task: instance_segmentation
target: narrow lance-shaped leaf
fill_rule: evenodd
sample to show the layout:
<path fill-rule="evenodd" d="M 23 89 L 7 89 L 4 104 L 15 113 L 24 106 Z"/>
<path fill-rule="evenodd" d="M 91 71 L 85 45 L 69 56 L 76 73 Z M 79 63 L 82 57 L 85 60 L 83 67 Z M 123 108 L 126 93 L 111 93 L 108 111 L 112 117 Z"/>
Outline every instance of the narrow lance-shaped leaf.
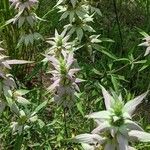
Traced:
<path fill-rule="evenodd" d="M 22 64 L 33 63 L 33 61 L 20 60 L 6 60 L 7 63 L 11 65 L 12 64 Z"/>
<path fill-rule="evenodd" d="M 92 133 L 94 134 L 98 133 L 97 134 L 105 131 L 109 129 L 110 129 L 111 126 L 110 125 L 106 120 L 105 122 L 101 123 L 98 127 L 93 130 Z"/>
<path fill-rule="evenodd" d="M 136 108 L 142 101 L 146 96 L 148 93 L 149 92 L 146 92 L 137 97 L 132 100 L 131 100 L 125 104 L 124 109 L 123 107 L 124 111 L 127 111 L 131 116 L 133 114 Z"/>
<path fill-rule="evenodd" d="M 59 0 L 55 6 L 55 7 L 59 5 L 63 2 L 63 0 Z"/>
<path fill-rule="evenodd" d="M 102 111 L 98 112 L 95 112 L 90 114 L 85 117 L 90 118 L 94 118 L 97 119 L 95 118 L 100 119 L 110 119 L 110 112 L 106 111 Z"/>
<path fill-rule="evenodd" d="M 149 48 L 148 46 L 144 55 L 145 56 L 147 56 L 150 52 L 150 45 Z"/>
<path fill-rule="evenodd" d="M 37 113 L 44 107 L 47 105 L 48 101 L 45 101 L 39 105 L 34 111 L 31 115 L 32 116 L 33 116 Z"/>
<path fill-rule="evenodd" d="M 78 27 L 76 30 L 77 36 L 79 40 L 80 41 L 81 41 L 83 36 L 83 32 L 82 28 Z"/>
<path fill-rule="evenodd" d="M 105 140 L 105 139 L 100 136 L 101 135 L 95 134 L 89 134 L 85 133 L 87 134 L 81 134 L 76 136 L 75 139 L 76 140 L 81 143 L 95 144 L 96 143 L 103 144 Z"/>
<path fill-rule="evenodd" d="M 19 95 L 16 99 L 18 103 L 23 104 L 21 105 L 26 105 L 31 103 L 26 99 L 20 96 Z"/>
<path fill-rule="evenodd" d="M 15 91 L 14 94 L 19 95 L 21 96 L 26 94 L 29 93 L 29 90 L 20 89 L 20 90 Z"/>
<path fill-rule="evenodd" d="M 50 92 L 54 90 L 58 85 L 60 81 L 60 79 L 56 79 L 58 80 L 54 81 L 54 83 L 47 88 L 47 91 Z"/>
<path fill-rule="evenodd" d="M 126 120 L 125 123 L 130 130 L 136 130 L 143 131 L 143 129 L 137 124 L 131 120 Z"/>
<path fill-rule="evenodd" d="M 106 90 L 103 86 L 101 86 L 102 90 L 102 93 L 104 98 L 105 106 L 107 110 L 110 108 L 111 108 L 113 98 L 111 96 Z"/>
<path fill-rule="evenodd" d="M 134 140 L 138 140 L 142 142 L 150 142 L 150 133 L 143 132 L 141 131 L 133 130 L 129 132 L 129 136 Z"/>

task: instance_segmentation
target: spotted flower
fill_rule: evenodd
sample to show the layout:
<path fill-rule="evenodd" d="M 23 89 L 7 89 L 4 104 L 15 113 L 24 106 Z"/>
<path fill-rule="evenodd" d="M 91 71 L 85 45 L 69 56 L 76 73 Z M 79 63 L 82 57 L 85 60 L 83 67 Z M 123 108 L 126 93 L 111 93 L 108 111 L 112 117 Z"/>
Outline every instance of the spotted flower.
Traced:
<path fill-rule="evenodd" d="M 14 7 L 16 9 L 17 13 L 13 18 L 9 19 L 6 23 L 6 25 L 11 23 L 16 24 L 18 24 L 18 28 L 22 27 L 25 23 L 28 23 L 33 29 L 33 27 L 37 21 L 38 19 L 42 19 L 38 17 L 31 9 L 32 8 L 37 4 L 38 4 L 38 1 L 36 0 L 10 0 L 11 6 L 12 7 Z"/>
<path fill-rule="evenodd" d="M 4 54 L 4 49 L 0 47 L 0 77 L 4 79 L 6 78 L 6 72 L 7 74 L 6 69 L 11 69 L 11 65 L 14 64 L 21 64 L 30 63 L 30 61 L 20 60 L 10 60 L 8 59 L 9 57 L 5 55 Z M 0 44 L 2 43 L 1 41 Z"/>
<path fill-rule="evenodd" d="M 117 96 L 112 97 L 105 89 L 106 88 L 102 87 L 102 91 L 104 98 L 106 109 L 107 110 L 92 113 L 87 116 L 89 118 L 93 118 L 97 124 L 97 127 L 93 130 L 91 134 L 85 134 L 77 135 L 75 139 L 83 144 L 86 150 L 91 146 L 91 150 L 96 150 L 97 146 L 99 149 L 101 146 L 106 150 L 134 150 L 134 148 L 129 146 L 129 141 L 133 141 L 137 140 L 145 142 L 150 142 L 150 134 L 143 131 L 143 129 L 136 123 L 132 121 L 132 116 L 137 106 L 140 104 L 147 94 L 147 92 L 129 101 L 125 104 L 124 103 L 121 96 L 117 97 Z"/>
<path fill-rule="evenodd" d="M 83 37 L 85 31 L 91 32 L 95 32 L 95 30 L 88 24 L 93 22 L 93 19 L 94 13 L 90 13 L 90 11 L 88 3 L 85 1 L 73 0 L 67 1 L 69 0 L 59 0 L 56 6 L 59 10 L 58 12 L 61 13 L 63 13 L 60 19 L 60 20 L 68 18 L 69 20 L 69 24 L 67 24 L 64 28 L 68 30 L 70 32 L 67 34 L 72 35 L 74 33 L 76 33 L 78 40 L 81 41 Z"/>
<path fill-rule="evenodd" d="M 0 48 L 0 98 L 1 96 L 0 103 L 0 114 L 3 111 L 6 105 L 6 101 L 3 100 L 4 96 L 5 97 L 8 103 L 8 106 L 12 109 L 17 108 L 15 103 L 12 102 L 12 98 L 13 96 L 12 92 L 16 87 L 16 85 L 14 79 L 12 75 L 8 73 L 8 70 L 11 69 L 11 65 L 16 64 L 22 64 L 31 63 L 30 61 L 20 60 L 8 60 L 8 56 L 4 55 L 4 49 L 2 48 Z M 24 99 L 20 96 L 20 97 L 17 96 L 16 98 L 20 98 L 18 99 L 17 100 L 21 102 Z M 0 44 L 2 43 L 1 41 Z M 25 99 L 24 100 L 25 102 Z M 22 98 L 22 100 L 21 99 Z"/>
<path fill-rule="evenodd" d="M 27 8 L 29 10 L 33 7 L 37 5 L 38 4 L 38 0 L 9 0 L 11 3 L 11 7 L 15 7 L 15 9 L 19 9 L 19 11 L 22 11 L 26 9 Z"/>
<path fill-rule="evenodd" d="M 71 0 L 70 2 L 64 2 L 63 4 L 59 3 L 61 4 L 58 3 L 56 6 L 58 7 L 59 11 L 59 13 L 63 13 L 60 19 L 60 20 L 65 19 L 68 17 L 69 17 L 70 24 L 71 23 L 72 23 L 76 17 L 77 16 L 83 19 L 86 14 L 88 13 L 87 10 L 88 12 L 88 7 L 81 2 L 79 2 L 75 0 Z"/>
<path fill-rule="evenodd" d="M 70 50 L 72 47 L 72 42 L 68 42 L 68 41 L 70 37 L 70 36 L 66 34 L 66 30 L 64 30 L 60 35 L 56 29 L 55 32 L 55 37 L 49 38 L 48 37 L 47 43 L 48 43 L 53 46 L 49 48 L 46 53 L 49 54 L 60 55 L 58 54 L 62 53 L 62 51 Z"/>
<path fill-rule="evenodd" d="M 68 30 L 69 31 L 68 34 L 71 35 L 74 33 L 76 33 L 78 40 L 81 41 L 84 35 L 84 32 L 88 31 L 89 32 L 95 32 L 95 30 L 89 25 L 88 24 L 89 22 L 93 22 L 93 15 L 89 15 L 87 14 L 83 16 L 85 17 L 84 18 L 80 18 L 77 20 L 76 20 L 72 23 L 65 26 L 64 28 Z"/>
<path fill-rule="evenodd" d="M 38 120 L 38 116 L 36 114 L 30 113 L 32 114 L 27 114 L 22 110 L 21 109 L 18 113 L 18 120 L 16 121 L 11 122 L 11 126 L 10 126 L 12 129 L 12 133 L 14 134 L 18 133 L 20 136 L 21 134 L 24 130 L 26 130 L 30 128 L 30 124 L 33 123 L 34 123 Z"/>
<path fill-rule="evenodd" d="M 46 55 L 46 58 L 50 61 L 53 66 L 54 70 L 50 71 L 53 77 L 51 78 L 53 82 L 51 86 L 48 87 L 48 91 L 51 92 L 51 91 L 55 91 L 55 94 L 54 99 L 59 103 L 63 103 L 63 105 L 67 105 L 72 103 L 74 99 L 74 95 L 75 91 L 79 91 L 79 88 L 77 84 L 83 80 L 76 78 L 76 73 L 80 70 L 79 68 L 75 68 L 74 65 L 75 60 L 73 56 L 73 52 L 68 53 L 64 52 L 63 53 L 63 57 L 62 57 L 59 59 L 57 59 L 53 56 Z"/>

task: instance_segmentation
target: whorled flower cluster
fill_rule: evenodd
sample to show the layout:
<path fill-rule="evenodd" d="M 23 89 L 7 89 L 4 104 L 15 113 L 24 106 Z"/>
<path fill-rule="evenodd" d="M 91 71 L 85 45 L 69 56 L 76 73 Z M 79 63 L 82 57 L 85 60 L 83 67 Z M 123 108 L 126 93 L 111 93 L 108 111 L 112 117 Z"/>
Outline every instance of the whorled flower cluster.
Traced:
<path fill-rule="evenodd" d="M 132 121 L 132 116 L 137 106 L 140 104 L 147 94 L 147 92 L 129 101 L 125 104 L 124 103 L 121 96 L 117 97 L 116 95 L 113 97 L 106 91 L 104 87 L 102 87 L 102 91 L 104 98 L 105 102 L 106 110 L 98 112 L 93 113 L 87 116 L 88 118 L 92 118 L 97 123 L 97 127 L 93 130 L 91 134 L 85 134 L 77 135 L 75 138 L 76 141 L 80 142 L 85 150 L 96 150 L 101 148 L 102 147 L 106 150 L 137 150 L 128 144 L 133 141 L 140 140 L 138 141 L 149 142 L 150 140 L 150 134 L 143 131 L 143 130 L 139 125 Z"/>
<path fill-rule="evenodd" d="M 29 101 L 23 97 L 27 92 L 26 92 L 23 90 L 17 90 L 16 82 L 15 82 L 14 78 L 9 72 L 10 68 L 11 70 L 11 65 L 20 64 L 24 64 L 31 63 L 30 61 L 20 60 L 10 60 L 9 61 L 8 56 L 4 55 L 4 49 L 0 47 L 0 115 L 4 110 L 6 106 L 10 107 L 11 111 L 18 115 L 19 113 L 19 109 L 16 103 L 23 105 L 29 104 Z M 0 44 L 2 43 L 1 41 Z"/>
<path fill-rule="evenodd" d="M 100 16 L 102 15 L 100 10 L 98 7 L 99 1 L 87 0 L 58 0 L 58 1 L 55 7 L 59 9 L 58 13 L 62 13 L 60 20 L 61 20 L 65 19 L 67 23 L 66 24 L 64 27 L 64 29 L 68 31 L 68 35 L 74 39 L 75 39 L 75 45 L 78 46 L 79 50 L 82 47 L 84 47 L 88 52 L 93 62 L 95 59 L 95 57 L 96 51 L 100 51 L 102 48 L 102 46 L 98 43 L 103 42 L 99 39 L 100 35 L 93 35 L 94 32 L 97 32 L 93 29 L 92 24 L 94 23 L 94 19 L 96 16 Z"/>
<path fill-rule="evenodd" d="M 5 95 L 6 93 L 5 97 L 9 92 L 7 92 L 11 89 L 15 88 L 15 83 L 11 75 L 9 73 L 8 75 L 8 70 L 12 68 L 11 67 L 10 65 L 15 64 L 21 64 L 30 63 L 29 61 L 19 60 L 8 60 L 8 56 L 4 55 L 4 49 L 0 47 L 0 74 L 1 88 L 2 86 L 1 91 L 2 89 Z M 1 41 L 0 44 L 2 43 Z"/>
<path fill-rule="evenodd" d="M 73 52 L 66 53 L 64 50 L 62 53 L 62 56 L 59 58 L 57 58 L 53 56 L 46 55 L 46 57 L 51 63 L 53 67 L 53 70 L 50 71 L 53 77 L 51 78 L 52 82 L 53 82 L 51 86 L 48 87 L 48 91 L 54 91 L 54 100 L 60 104 L 64 105 L 66 108 L 67 106 L 70 107 L 73 103 L 73 102 L 75 99 L 75 92 L 80 90 L 79 89 L 78 85 L 76 84 L 83 81 L 82 80 L 77 78 L 76 77 L 76 73 L 80 70 L 79 68 L 75 68 L 75 66 L 74 64 L 76 61 L 73 56 Z"/>
<path fill-rule="evenodd" d="M 68 41 L 70 37 L 70 36 L 66 34 L 66 30 L 64 30 L 60 35 L 56 29 L 55 31 L 55 36 L 51 38 L 48 38 L 47 43 L 49 43 L 52 47 L 49 48 L 46 52 L 46 54 L 55 55 L 56 57 L 61 55 L 62 51 L 64 54 L 64 52 L 68 52 L 71 51 L 72 47 L 73 49 L 73 44 L 72 42 L 68 42 Z"/>
<path fill-rule="evenodd" d="M 34 43 L 34 42 L 40 39 L 43 40 L 43 38 L 40 34 L 36 32 L 36 24 L 38 20 L 43 20 L 37 16 L 34 11 L 35 10 L 37 5 L 38 5 L 38 0 L 9 0 L 11 4 L 10 7 L 14 7 L 14 10 L 15 8 L 17 14 L 12 18 L 7 21 L 6 24 L 6 25 L 12 23 L 17 25 L 19 29 L 23 29 L 24 30 L 20 30 L 20 40 L 18 42 L 17 48 L 23 45 L 27 46 L 26 47 L 30 45 L 31 47 Z"/>
<path fill-rule="evenodd" d="M 32 27 L 33 27 L 38 18 L 35 13 L 32 12 L 32 10 L 38 3 L 38 1 L 36 0 L 24 0 L 26 1 L 18 0 L 10 0 L 11 3 L 11 7 L 14 7 L 16 9 L 17 13 L 17 15 L 13 18 L 7 21 L 7 23 L 11 23 L 11 22 L 15 24 L 15 23 L 19 23 L 18 24 L 19 29 L 21 27 L 26 23 Z"/>
<path fill-rule="evenodd" d="M 71 34 L 76 33 L 78 40 L 81 41 L 83 37 L 84 34 L 82 33 L 87 32 L 95 32 L 95 31 L 90 25 L 91 22 L 93 22 L 93 17 L 95 13 L 101 14 L 99 9 L 92 6 L 91 7 L 91 2 L 90 2 L 86 0 L 59 0 L 56 5 L 56 6 L 59 10 L 59 13 L 62 13 L 60 20 L 64 19 L 69 18 L 69 24 L 68 24 L 64 27 L 69 31 L 69 35 L 73 35 Z"/>
<path fill-rule="evenodd" d="M 12 122 L 12 123 L 11 127 L 13 128 L 13 132 L 19 132 L 20 135 L 24 128 L 24 124 L 22 122 L 22 127 L 20 128 L 21 123 L 20 120 L 22 120 L 22 118 L 23 110 L 20 110 L 18 106 L 19 105 L 25 106 L 31 103 L 26 99 L 27 98 L 22 97 L 30 91 L 19 89 L 21 90 L 17 90 L 17 87 L 14 79 L 12 75 L 8 73 L 11 68 L 11 65 L 16 64 L 23 64 L 30 63 L 32 62 L 21 60 L 8 60 L 8 56 L 5 56 L 4 53 L 4 49 L 0 47 L 0 117 L 7 105 L 13 113 L 20 119 L 19 122 Z M 30 117 L 33 122 L 33 116 L 36 114 L 34 114 L 31 116 Z M 24 117 L 25 119 L 25 114 Z M 0 43 L 2 43 L 1 41 Z"/>
<path fill-rule="evenodd" d="M 15 9 L 19 9 L 19 11 L 22 11 L 26 9 L 27 8 L 29 10 L 36 6 L 38 4 L 38 0 L 9 0 L 11 3 L 11 7 L 15 7 Z"/>
<path fill-rule="evenodd" d="M 55 32 L 55 37 L 51 38 L 49 38 L 47 42 L 51 45 L 52 45 L 46 52 L 45 56 L 47 61 L 50 61 L 52 68 L 49 72 L 52 76 L 51 80 L 52 82 L 51 86 L 48 87 L 48 91 L 51 92 L 53 91 L 54 95 L 54 100 L 60 104 L 61 104 L 66 107 L 70 107 L 73 103 L 75 99 L 75 92 L 80 90 L 77 84 L 83 80 L 76 78 L 76 75 L 79 70 L 81 70 L 77 67 L 77 62 L 75 58 L 74 57 L 73 48 L 73 43 L 71 42 L 69 42 L 69 37 L 71 37 L 66 34 L 66 30 L 65 30 L 60 34 L 59 35 L 56 29 Z"/>

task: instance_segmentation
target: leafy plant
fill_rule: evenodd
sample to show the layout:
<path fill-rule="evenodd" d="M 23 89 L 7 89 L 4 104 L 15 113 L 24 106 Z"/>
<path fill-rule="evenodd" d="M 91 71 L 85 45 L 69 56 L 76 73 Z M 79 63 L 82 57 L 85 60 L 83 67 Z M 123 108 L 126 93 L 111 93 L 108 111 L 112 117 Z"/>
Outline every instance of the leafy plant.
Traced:
<path fill-rule="evenodd" d="M 145 132 L 143 132 L 143 130 L 139 125 L 132 121 L 132 116 L 137 106 L 140 104 L 147 94 L 147 92 L 129 101 L 125 104 L 122 100 L 121 94 L 118 98 L 113 92 L 114 97 L 113 97 L 106 91 L 104 87 L 102 87 L 102 91 L 105 103 L 106 109 L 106 111 L 102 111 L 93 113 L 88 115 L 87 117 L 89 118 L 93 118 L 98 125 L 92 132 L 92 134 L 82 134 L 75 137 L 76 140 L 82 143 L 83 143 L 83 148 L 86 149 L 93 149 L 93 150 L 102 146 L 103 146 L 105 150 L 116 150 L 114 149 L 122 150 L 126 150 L 133 149 L 133 148 L 129 146 L 129 142 L 131 142 L 131 140 L 139 140 L 145 142 L 149 142 L 150 140 L 150 134 Z M 92 144 L 94 146 L 89 146 Z"/>
<path fill-rule="evenodd" d="M 43 149 L 50 150 L 82 150 L 80 149 L 97 150 L 148 150 L 150 146 L 149 121 L 149 98 L 142 100 L 147 96 L 148 98 L 148 92 L 136 97 L 134 96 L 143 91 L 149 91 L 150 86 L 149 79 L 149 66 L 150 62 L 149 55 L 149 25 L 149 0 L 104 0 L 60 0 L 52 1 L 44 0 L 40 1 L 36 0 L 4 0 L 0 2 L 0 39 L 3 49 L 0 45 L 0 150 L 7 150 L 13 149 L 18 150 L 35 149 L 39 150 Z M 144 36 L 142 43 L 137 46 L 140 41 L 139 33 Z M 111 96 L 101 84 L 111 91 Z M 103 97 L 98 93 L 102 88 Z M 147 51 L 143 51 L 141 46 L 145 46 Z M 85 114 L 89 114 L 84 118 Z"/>

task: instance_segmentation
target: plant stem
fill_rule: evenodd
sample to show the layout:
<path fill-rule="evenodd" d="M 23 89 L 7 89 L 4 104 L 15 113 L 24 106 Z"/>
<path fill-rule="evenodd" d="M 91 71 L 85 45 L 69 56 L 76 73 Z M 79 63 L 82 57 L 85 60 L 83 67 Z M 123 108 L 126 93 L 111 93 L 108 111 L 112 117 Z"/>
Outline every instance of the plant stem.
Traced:
<path fill-rule="evenodd" d="M 114 10 L 115 10 L 116 20 L 118 28 L 120 39 L 121 48 L 120 55 L 121 57 L 123 50 L 123 41 L 121 29 L 119 19 L 119 17 L 117 9 L 116 0 L 113 0 Z"/>
<path fill-rule="evenodd" d="M 146 5 L 147 9 L 146 7 L 147 11 L 147 21 L 149 25 L 150 22 L 150 16 L 149 18 L 150 12 L 150 1 L 148 0 L 147 1 Z"/>
<path fill-rule="evenodd" d="M 14 149 L 15 150 L 21 150 L 21 148 L 23 141 L 23 134 L 19 135 L 19 133 L 15 142 Z"/>
<path fill-rule="evenodd" d="M 66 107 L 64 107 L 64 125 L 65 135 L 66 139 L 68 137 L 67 124 L 67 120 L 66 111 Z"/>
<path fill-rule="evenodd" d="M 68 138 L 67 123 L 67 118 L 66 113 L 67 107 L 64 107 L 64 111 L 63 109 L 64 113 L 63 111 L 64 115 L 64 127 L 65 133 L 65 137 Z"/>

